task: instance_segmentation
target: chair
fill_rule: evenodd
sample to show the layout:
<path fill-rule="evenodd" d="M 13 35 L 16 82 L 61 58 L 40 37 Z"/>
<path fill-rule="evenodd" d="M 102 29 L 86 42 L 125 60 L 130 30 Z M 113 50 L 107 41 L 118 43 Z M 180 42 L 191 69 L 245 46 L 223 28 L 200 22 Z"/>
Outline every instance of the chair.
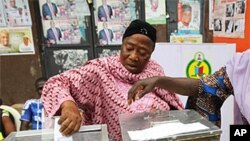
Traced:
<path fill-rule="evenodd" d="M 21 116 L 19 112 L 15 109 L 10 106 L 5 105 L 1 105 L 0 108 L 8 111 L 14 118 L 16 129 L 18 132 L 20 129 L 20 124 L 21 124 L 20 120 Z"/>

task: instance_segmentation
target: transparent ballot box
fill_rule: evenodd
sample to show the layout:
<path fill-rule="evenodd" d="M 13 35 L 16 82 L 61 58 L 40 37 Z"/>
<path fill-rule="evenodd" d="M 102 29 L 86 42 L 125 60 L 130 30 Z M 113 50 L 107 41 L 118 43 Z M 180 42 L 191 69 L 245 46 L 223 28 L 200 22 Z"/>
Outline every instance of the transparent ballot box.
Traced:
<path fill-rule="evenodd" d="M 200 115 L 200 114 L 193 110 L 175 110 L 166 112 L 160 111 L 149 113 L 143 112 L 145 113 L 126 114 L 122 114 L 119 116 L 119 120 L 121 128 L 123 141 L 142 141 L 146 140 L 155 141 L 219 141 L 220 139 L 221 129 Z"/>
<path fill-rule="evenodd" d="M 72 135 L 73 141 L 109 141 L 108 136 L 107 126 L 104 124 L 100 125 L 92 125 L 82 126 L 78 132 Z M 54 129 L 43 129 L 41 130 L 36 130 L 20 131 L 11 133 L 5 140 L 6 141 L 55 141 L 54 138 Z M 64 139 L 59 139 L 56 141 L 67 141 Z"/>

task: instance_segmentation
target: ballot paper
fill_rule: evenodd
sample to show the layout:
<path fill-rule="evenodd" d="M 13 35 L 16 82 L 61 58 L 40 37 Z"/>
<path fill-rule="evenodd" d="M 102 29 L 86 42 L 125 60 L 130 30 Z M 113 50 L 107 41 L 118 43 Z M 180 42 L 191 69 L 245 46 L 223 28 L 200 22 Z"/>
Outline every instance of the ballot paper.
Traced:
<path fill-rule="evenodd" d="M 60 117 L 55 117 L 54 121 L 55 119 L 54 124 L 54 141 L 73 141 L 73 137 L 71 136 L 65 137 L 67 136 L 63 136 L 59 130 L 61 126 L 61 125 L 58 124 L 58 121 Z"/>
<path fill-rule="evenodd" d="M 178 134 L 192 132 L 196 131 L 209 129 L 210 128 L 204 125 L 199 122 L 194 123 L 184 124 L 180 122 L 169 122 L 171 123 L 157 124 L 152 127 L 146 129 L 133 131 L 128 131 L 128 133 L 130 137 L 131 140 L 141 140 L 139 141 L 146 140 L 150 140 L 166 138 L 170 136 L 176 135 Z"/>

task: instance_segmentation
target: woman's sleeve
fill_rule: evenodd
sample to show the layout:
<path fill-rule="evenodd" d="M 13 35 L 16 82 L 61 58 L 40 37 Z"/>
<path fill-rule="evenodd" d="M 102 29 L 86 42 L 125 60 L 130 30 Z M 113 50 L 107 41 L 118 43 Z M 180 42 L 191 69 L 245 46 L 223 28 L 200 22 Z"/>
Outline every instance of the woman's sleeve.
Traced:
<path fill-rule="evenodd" d="M 95 88 L 98 84 L 91 83 L 92 81 L 90 80 L 98 79 L 98 73 L 94 72 L 98 72 L 97 68 L 86 65 L 79 68 L 73 69 L 52 77 L 45 83 L 42 94 L 42 101 L 43 103 L 46 116 L 51 117 L 57 113 L 58 112 L 60 112 L 60 105 L 65 101 L 69 100 L 74 102 L 80 107 L 86 102 L 94 104 L 94 96 L 90 95 L 93 87 Z"/>
<path fill-rule="evenodd" d="M 232 85 L 226 72 L 225 67 L 223 67 L 218 71 L 208 76 L 203 77 L 200 79 L 199 86 L 199 92 L 197 96 L 195 96 L 189 97 L 187 103 L 186 108 L 189 109 L 193 109 L 197 111 L 202 115 L 212 122 L 213 122 L 219 126 L 220 126 L 221 115 L 220 114 L 220 110 L 223 103 L 232 93 L 233 95 L 233 90 Z"/>

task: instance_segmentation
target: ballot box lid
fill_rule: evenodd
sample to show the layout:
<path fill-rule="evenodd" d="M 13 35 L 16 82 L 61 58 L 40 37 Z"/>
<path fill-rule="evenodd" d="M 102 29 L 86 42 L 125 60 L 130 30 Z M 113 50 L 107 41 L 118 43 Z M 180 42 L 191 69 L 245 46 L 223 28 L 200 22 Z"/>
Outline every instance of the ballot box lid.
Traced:
<path fill-rule="evenodd" d="M 150 112 L 123 114 L 119 115 L 119 120 L 121 128 L 122 135 L 123 141 L 142 140 L 165 140 L 163 141 L 172 140 L 194 140 L 194 139 L 198 141 L 199 137 L 203 141 L 210 138 L 215 138 L 215 140 L 219 140 L 221 132 L 221 129 L 209 121 L 194 110 L 173 110 L 169 111 L 162 111 Z"/>
<path fill-rule="evenodd" d="M 109 141 L 108 137 L 108 133 L 106 124 L 101 124 L 99 125 L 92 125 L 82 126 L 78 132 L 72 135 L 73 141 L 90 141 L 88 140 L 95 141 Z M 5 141 L 54 141 L 54 129 L 43 129 L 41 130 L 31 130 L 23 131 L 13 132 L 8 136 L 5 139 Z"/>

